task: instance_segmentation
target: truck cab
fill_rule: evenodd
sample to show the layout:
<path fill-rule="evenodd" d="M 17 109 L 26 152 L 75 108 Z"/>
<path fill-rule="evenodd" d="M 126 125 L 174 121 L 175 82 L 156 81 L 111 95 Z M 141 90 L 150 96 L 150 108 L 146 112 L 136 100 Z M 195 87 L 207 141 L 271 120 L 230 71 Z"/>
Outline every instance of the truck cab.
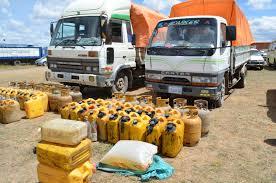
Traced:
<path fill-rule="evenodd" d="M 98 87 L 111 87 L 113 91 L 124 92 L 131 86 L 133 78 L 133 71 L 135 71 L 137 66 L 135 59 L 135 38 L 130 20 L 130 13 L 129 11 L 131 4 L 129 0 L 119 0 L 115 1 L 99 0 L 94 0 L 88 1 L 82 0 L 78 0 L 71 3 L 65 10 L 62 16 L 55 25 L 51 24 L 51 31 L 52 39 L 48 51 L 48 68 L 51 70 L 46 72 L 46 79 L 49 81 L 54 81 L 70 85 L 74 85 Z"/>
<path fill-rule="evenodd" d="M 273 41 L 270 45 L 267 56 L 267 62 L 269 66 L 276 66 L 276 41 Z"/>
<path fill-rule="evenodd" d="M 236 28 L 233 26 L 228 26 L 227 22 L 224 18 L 216 16 L 186 16 L 184 17 L 172 18 L 160 21 L 155 29 L 147 51 L 146 60 L 146 86 L 158 94 L 163 93 L 188 96 L 189 97 L 207 98 L 215 101 L 217 106 L 221 106 L 223 102 L 225 94 L 231 86 L 241 81 L 241 71 L 245 69 L 246 62 L 249 60 L 250 55 L 249 48 L 244 47 L 236 48 L 232 47 L 231 41 L 236 40 Z"/>

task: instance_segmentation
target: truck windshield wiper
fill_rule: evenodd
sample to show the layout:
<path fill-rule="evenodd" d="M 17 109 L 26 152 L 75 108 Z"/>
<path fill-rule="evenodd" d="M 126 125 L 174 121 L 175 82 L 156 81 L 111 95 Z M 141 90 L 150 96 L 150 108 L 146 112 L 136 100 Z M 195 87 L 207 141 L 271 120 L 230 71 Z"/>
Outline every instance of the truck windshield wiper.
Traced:
<path fill-rule="evenodd" d="M 58 45 L 59 46 L 63 43 L 67 42 L 68 41 L 75 41 L 72 39 L 65 39 L 60 42 L 56 44 L 55 45 L 55 49 Z"/>

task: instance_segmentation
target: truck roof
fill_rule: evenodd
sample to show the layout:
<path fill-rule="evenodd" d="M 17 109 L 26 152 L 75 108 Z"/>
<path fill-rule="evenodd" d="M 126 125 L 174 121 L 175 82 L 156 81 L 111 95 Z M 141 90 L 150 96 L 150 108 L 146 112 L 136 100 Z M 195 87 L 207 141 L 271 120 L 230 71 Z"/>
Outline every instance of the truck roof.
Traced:
<path fill-rule="evenodd" d="M 237 0 L 187 0 L 187 1 L 174 5 L 171 9 L 170 17 L 195 16 L 200 15 L 217 16 L 222 17 L 228 21 L 228 25 L 232 25 L 237 27 L 237 40 L 233 42 L 233 46 L 238 46 L 251 45 L 254 41 L 252 33 L 250 29 L 250 26 L 244 14 L 241 10 L 236 1 Z"/>
<path fill-rule="evenodd" d="M 222 22 L 228 23 L 227 22 L 223 17 L 217 16 L 203 15 L 198 15 L 194 16 L 182 16 L 178 17 L 168 18 L 162 20 L 159 22 L 169 20 L 174 20 L 186 18 L 193 18 L 197 17 L 204 18 L 214 18 L 220 20 Z"/>

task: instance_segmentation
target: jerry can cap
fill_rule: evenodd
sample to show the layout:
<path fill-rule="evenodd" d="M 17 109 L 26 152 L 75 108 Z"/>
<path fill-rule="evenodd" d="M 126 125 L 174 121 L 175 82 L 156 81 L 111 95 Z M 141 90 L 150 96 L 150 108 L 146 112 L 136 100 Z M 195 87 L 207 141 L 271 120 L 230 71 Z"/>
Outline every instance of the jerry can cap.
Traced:
<path fill-rule="evenodd" d="M 138 124 L 138 120 L 136 119 L 134 119 L 132 123 L 133 125 L 137 125 Z"/>
<path fill-rule="evenodd" d="M 176 125 L 173 123 L 168 123 L 167 128 L 166 126 L 166 131 L 169 132 L 174 132 L 176 129 Z"/>
<path fill-rule="evenodd" d="M 107 114 L 103 112 L 99 112 L 98 117 L 100 118 L 102 118 Z"/>
<path fill-rule="evenodd" d="M 142 115 L 143 111 L 144 110 L 139 110 L 138 109 L 137 114 Z"/>
<path fill-rule="evenodd" d="M 109 119 L 112 120 L 116 120 L 118 118 L 118 114 L 112 114 Z"/>
<path fill-rule="evenodd" d="M 158 119 L 156 118 L 152 118 L 154 119 L 151 119 L 149 123 L 150 123 L 150 126 L 154 126 L 158 124 Z"/>
<path fill-rule="evenodd" d="M 123 116 L 120 121 L 121 123 L 125 123 L 129 121 L 130 119 L 130 117 L 128 116 Z"/>

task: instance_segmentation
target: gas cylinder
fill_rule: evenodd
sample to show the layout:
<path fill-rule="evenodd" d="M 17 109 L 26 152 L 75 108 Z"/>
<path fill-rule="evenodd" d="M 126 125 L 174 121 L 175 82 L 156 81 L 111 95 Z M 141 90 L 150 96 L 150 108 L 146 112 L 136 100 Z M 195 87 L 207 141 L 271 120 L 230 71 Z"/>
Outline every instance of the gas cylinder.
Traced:
<path fill-rule="evenodd" d="M 58 112 L 58 100 L 61 95 L 60 92 L 60 90 L 55 88 L 53 90 L 52 88 L 52 93 L 48 96 L 50 111 L 53 112 Z"/>
<path fill-rule="evenodd" d="M 166 115 L 167 118 L 170 119 L 181 119 L 182 117 L 182 115 L 180 111 L 176 109 L 171 109 Z"/>
<path fill-rule="evenodd" d="M 135 118 L 137 119 L 132 119 L 130 123 L 130 130 L 129 128 L 130 136 L 130 140 L 145 141 L 146 141 L 146 137 L 147 125 L 148 125 L 147 121 L 143 121 L 143 119 L 141 118 Z"/>
<path fill-rule="evenodd" d="M 208 101 L 204 100 L 196 100 L 195 99 L 194 104 L 198 109 L 198 114 L 201 119 L 202 123 L 201 133 L 201 137 L 202 137 L 206 136 L 209 132 L 210 120 L 210 111 L 208 109 Z"/>
<path fill-rule="evenodd" d="M 0 123 L 6 124 L 18 121 L 21 119 L 20 106 L 18 102 L 13 100 L 9 100 L 10 99 L 6 100 L 0 100 Z"/>
<path fill-rule="evenodd" d="M 173 105 L 174 109 L 175 109 L 181 112 L 181 114 L 183 114 L 188 111 L 184 109 L 187 105 L 187 99 L 181 98 L 177 98 L 173 100 Z"/>
<path fill-rule="evenodd" d="M 154 105 L 152 101 L 153 101 L 153 99 L 151 95 L 142 95 L 138 97 L 139 105 L 144 106 L 152 106 L 153 108 Z"/>
<path fill-rule="evenodd" d="M 109 117 L 109 122 L 107 124 L 107 130 L 108 142 L 112 144 L 116 144 L 120 139 L 119 132 L 119 124 L 120 116 L 117 114 L 111 114 Z"/>
<path fill-rule="evenodd" d="M 72 102 L 72 98 L 69 94 L 69 90 L 67 89 L 62 89 L 61 91 L 61 95 L 62 96 L 58 97 L 58 110 L 60 113 L 60 109 L 67 105 L 68 104 Z"/>
<path fill-rule="evenodd" d="M 184 132 L 184 124 L 182 120 L 180 119 L 171 119 L 167 124 L 165 128 L 165 130 L 162 134 L 162 152 L 161 150 L 162 155 L 173 158 L 176 157 L 181 150 L 183 146 Z"/>
<path fill-rule="evenodd" d="M 137 96 L 135 95 L 126 94 L 125 97 L 125 102 L 127 102 L 133 105 L 138 105 L 139 103 L 137 99 Z"/>
<path fill-rule="evenodd" d="M 72 91 L 69 93 L 72 98 L 72 101 L 75 102 L 80 102 L 83 98 L 82 97 L 82 93 L 80 92 L 80 88 L 78 87 L 74 87 Z"/>
<path fill-rule="evenodd" d="M 161 136 L 165 129 L 167 122 L 166 118 L 164 117 L 158 116 L 160 117 L 152 118 L 150 121 L 147 126 L 146 138 L 146 142 L 153 144 L 157 146 L 158 146 L 159 151 L 161 151 Z"/>
<path fill-rule="evenodd" d="M 189 146 L 194 146 L 200 141 L 201 133 L 201 120 L 199 116 L 198 115 L 198 111 L 196 107 L 194 106 L 188 106 L 185 108 L 189 111 L 185 113 L 183 117 L 183 121 L 185 125 L 184 138 L 184 145 Z"/>
<path fill-rule="evenodd" d="M 170 110 L 171 108 L 171 106 L 169 104 L 169 98 L 165 99 L 160 98 L 162 97 L 157 97 L 156 100 L 156 107 L 157 109 L 160 108 L 164 110 L 166 112 Z"/>
<path fill-rule="evenodd" d="M 131 118 L 128 116 L 123 116 L 120 118 L 119 125 L 119 130 L 120 136 L 120 140 L 128 140 L 130 139 L 129 134 L 130 136 L 129 131 Z"/>
<path fill-rule="evenodd" d="M 97 122 L 98 136 L 98 140 L 101 141 L 105 141 L 103 142 L 107 141 L 107 124 L 109 120 L 108 112 L 104 111 L 99 111 L 99 113 L 97 117 Z"/>

